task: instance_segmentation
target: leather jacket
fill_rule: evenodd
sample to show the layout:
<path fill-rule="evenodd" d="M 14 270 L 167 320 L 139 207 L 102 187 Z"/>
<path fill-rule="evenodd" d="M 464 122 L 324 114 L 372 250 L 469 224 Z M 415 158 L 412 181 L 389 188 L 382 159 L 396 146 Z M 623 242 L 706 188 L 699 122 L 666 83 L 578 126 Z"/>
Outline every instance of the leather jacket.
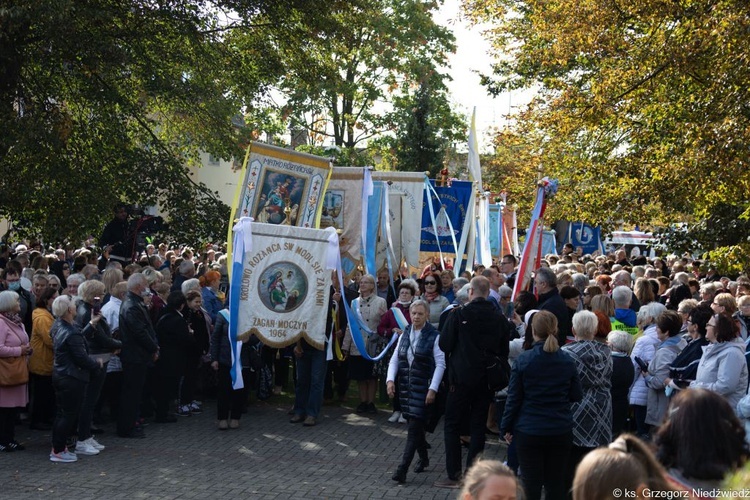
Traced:
<path fill-rule="evenodd" d="M 88 383 L 91 370 L 99 369 L 99 364 L 89 356 L 88 347 L 85 338 L 94 328 L 89 324 L 82 330 L 76 325 L 57 318 L 53 324 L 50 333 L 53 340 L 54 354 L 53 377 L 68 376 Z"/>
<path fill-rule="evenodd" d="M 110 353 L 122 347 L 122 343 L 112 337 L 110 328 L 103 316 L 98 322 L 96 326 L 92 328 L 91 335 L 86 337 L 91 354 L 97 354 Z M 85 302 L 80 302 L 77 308 L 76 325 L 82 329 L 90 322 L 92 314 L 92 306 Z"/>
<path fill-rule="evenodd" d="M 123 362 L 137 364 L 151 364 L 153 356 L 159 349 L 156 333 L 151 323 L 148 311 L 141 297 L 129 291 L 120 309 L 119 328 L 122 347 L 120 358 Z"/>

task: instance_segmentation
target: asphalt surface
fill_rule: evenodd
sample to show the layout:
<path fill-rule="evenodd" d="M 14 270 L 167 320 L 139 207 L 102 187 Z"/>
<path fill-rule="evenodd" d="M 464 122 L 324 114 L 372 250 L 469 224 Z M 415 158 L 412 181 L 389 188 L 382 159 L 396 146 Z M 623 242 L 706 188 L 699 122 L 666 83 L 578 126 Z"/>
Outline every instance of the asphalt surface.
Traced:
<path fill-rule="evenodd" d="M 353 396 L 345 403 L 324 405 L 317 426 L 310 427 L 289 423 L 289 399 L 276 397 L 266 402 L 252 401 L 237 430 L 218 431 L 214 403 L 207 400 L 203 414 L 180 418 L 175 424 L 150 424 L 145 429 L 146 439 L 124 439 L 116 436 L 113 424 L 104 424 L 105 433 L 96 437 L 107 448 L 96 456 L 80 456 L 77 463 L 62 464 L 49 462 L 51 435 L 46 431 L 31 431 L 24 424 L 16 427 L 16 439 L 26 446 L 27 450 L 0 454 L 0 499 L 50 498 L 83 499 L 203 499 L 208 498 L 331 499 L 402 498 L 431 500 L 457 498 L 457 491 L 434 487 L 433 482 L 446 477 L 442 425 L 427 439 L 431 444 L 429 469 L 421 474 L 408 473 L 406 484 L 400 485 L 390 479 L 400 460 L 406 437 L 406 425 L 388 423 L 390 411 L 380 410 L 378 415 L 358 415 L 353 411 L 357 402 Z M 504 460 L 506 448 L 491 437 L 486 448 L 485 457 Z"/>

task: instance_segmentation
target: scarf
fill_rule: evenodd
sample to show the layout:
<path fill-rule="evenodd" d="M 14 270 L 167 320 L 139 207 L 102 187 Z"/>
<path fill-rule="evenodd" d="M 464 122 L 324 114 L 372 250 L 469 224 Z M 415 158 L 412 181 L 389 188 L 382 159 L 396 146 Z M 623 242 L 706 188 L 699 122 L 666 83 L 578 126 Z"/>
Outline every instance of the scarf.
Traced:
<path fill-rule="evenodd" d="M 10 312 L 2 312 L 4 313 L 0 313 L 0 314 L 6 318 L 10 321 L 16 324 L 16 325 L 23 326 L 23 321 L 19 314 L 18 313 Z"/>
<path fill-rule="evenodd" d="M 422 295 L 426 301 L 431 302 L 435 301 L 440 294 L 437 292 L 426 292 Z"/>

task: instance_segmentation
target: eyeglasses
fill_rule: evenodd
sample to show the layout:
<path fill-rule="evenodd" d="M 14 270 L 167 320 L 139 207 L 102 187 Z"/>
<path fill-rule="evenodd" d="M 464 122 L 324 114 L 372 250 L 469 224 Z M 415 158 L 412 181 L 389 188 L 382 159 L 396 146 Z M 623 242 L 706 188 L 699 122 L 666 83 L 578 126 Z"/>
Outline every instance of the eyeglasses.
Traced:
<path fill-rule="evenodd" d="M 425 285 L 436 285 L 436 281 L 424 281 Z"/>
<path fill-rule="evenodd" d="M 68 270 L 70 269 L 69 266 L 63 266 L 62 269 L 64 270 Z"/>

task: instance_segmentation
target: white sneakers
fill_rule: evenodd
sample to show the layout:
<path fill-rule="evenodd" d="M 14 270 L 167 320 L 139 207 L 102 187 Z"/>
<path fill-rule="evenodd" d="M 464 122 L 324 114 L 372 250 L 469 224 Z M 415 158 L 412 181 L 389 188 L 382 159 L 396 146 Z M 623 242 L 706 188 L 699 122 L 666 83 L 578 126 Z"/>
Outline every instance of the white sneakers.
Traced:
<path fill-rule="evenodd" d="M 55 453 L 53 448 L 50 454 L 50 462 L 67 463 L 76 462 L 78 459 L 78 455 L 83 455 L 90 456 L 97 455 L 106 447 L 96 441 L 93 436 L 88 439 L 76 442 L 75 453 L 70 452 L 67 448 L 61 452 Z"/>
<path fill-rule="evenodd" d="M 60 463 L 70 463 L 78 461 L 77 454 L 69 452 L 67 448 L 62 451 L 56 454 L 53 449 L 50 454 L 50 461 Z"/>
<path fill-rule="evenodd" d="M 408 421 L 402 416 L 404 415 L 399 415 L 399 417 L 397 421 L 397 423 L 402 424 L 406 424 Z"/>
<path fill-rule="evenodd" d="M 400 411 L 394 411 L 390 417 L 388 418 L 388 422 L 395 423 L 399 421 L 399 420 L 403 418 Z"/>
<path fill-rule="evenodd" d="M 88 442 L 89 440 L 84 441 L 78 441 L 75 448 L 75 454 L 79 455 L 89 456 L 98 455 L 101 451 Z"/>
<path fill-rule="evenodd" d="M 97 450 L 102 451 L 106 448 L 105 446 L 96 441 L 94 437 L 93 436 L 82 442 L 84 443 L 91 446 Z"/>

